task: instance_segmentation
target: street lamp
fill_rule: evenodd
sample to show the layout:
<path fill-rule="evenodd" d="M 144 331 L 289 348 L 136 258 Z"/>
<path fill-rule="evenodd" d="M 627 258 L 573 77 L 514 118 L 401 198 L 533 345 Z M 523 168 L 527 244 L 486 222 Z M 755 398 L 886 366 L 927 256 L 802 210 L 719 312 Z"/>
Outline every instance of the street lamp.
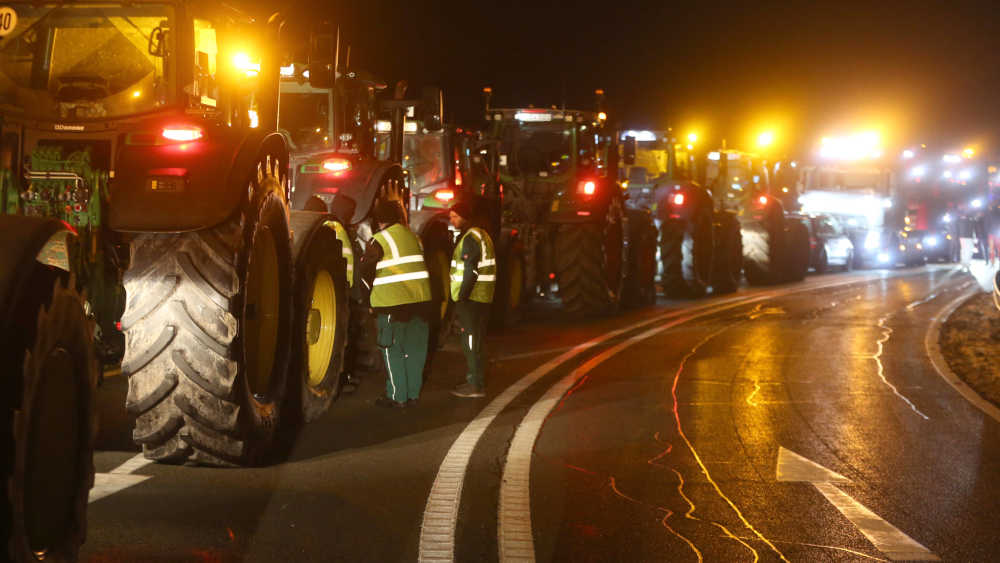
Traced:
<path fill-rule="evenodd" d="M 697 133 L 692 132 L 688 134 L 687 138 L 690 144 L 693 144 L 697 142 L 698 138 L 698 137 Z"/>

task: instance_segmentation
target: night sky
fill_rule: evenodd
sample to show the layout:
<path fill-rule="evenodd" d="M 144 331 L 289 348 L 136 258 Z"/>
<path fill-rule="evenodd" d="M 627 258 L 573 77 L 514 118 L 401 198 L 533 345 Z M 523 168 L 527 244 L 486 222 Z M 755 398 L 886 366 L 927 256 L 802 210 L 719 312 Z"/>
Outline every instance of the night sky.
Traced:
<path fill-rule="evenodd" d="M 391 83 L 404 78 L 413 86 L 436 84 L 444 88 L 447 115 L 454 121 L 472 123 L 481 116 L 481 87 L 491 85 L 496 106 L 565 104 L 593 108 L 595 88 L 605 88 L 610 119 L 623 128 L 663 128 L 669 125 L 680 131 L 697 130 L 706 144 L 717 145 L 724 136 L 731 147 L 745 146 L 762 127 L 778 130 L 781 151 L 799 154 L 822 135 L 878 127 L 891 147 L 923 142 L 944 148 L 974 143 L 987 151 L 1000 124 L 1000 6 L 985 2 L 924 3 L 912 2 L 713 2 L 636 2 L 625 0 L 602 2 L 435 2 L 316 0 L 295 5 L 299 13 L 323 14 L 340 23 L 343 36 L 352 45 L 351 67 L 367 69 Z"/>

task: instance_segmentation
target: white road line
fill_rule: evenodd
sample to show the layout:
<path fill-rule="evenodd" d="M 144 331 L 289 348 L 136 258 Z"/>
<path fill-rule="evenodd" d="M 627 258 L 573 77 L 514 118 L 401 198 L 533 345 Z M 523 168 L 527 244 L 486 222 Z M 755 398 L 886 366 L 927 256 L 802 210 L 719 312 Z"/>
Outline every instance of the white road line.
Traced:
<path fill-rule="evenodd" d="M 941 326 L 964 301 L 980 291 L 979 287 L 973 287 L 950 302 L 934 317 L 926 332 L 924 341 L 926 352 L 936 372 L 968 401 L 994 420 L 1000 423 L 1000 409 L 980 396 L 975 390 L 971 388 L 950 369 L 940 350 L 939 339 Z"/>
<path fill-rule="evenodd" d="M 857 275 L 826 283 L 807 284 L 774 290 L 750 296 L 737 296 L 698 306 L 673 311 L 606 333 L 574 347 L 525 375 L 501 393 L 468 424 L 453 444 L 443 460 L 429 494 L 422 523 L 418 552 L 418 561 L 454 561 L 455 531 L 466 471 L 475 447 L 487 428 L 514 398 L 540 379 L 560 366 L 593 347 L 625 333 L 672 318 L 698 311 L 712 310 L 712 313 L 780 296 L 840 286 L 852 285 L 921 274 L 922 270 L 905 272 L 892 272 L 878 276 Z"/>
<path fill-rule="evenodd" d="M 858 529 L 879 551 L 892 560 L 940 561 L 939 557 L 848 495 L 832 483 L 826 482 L 813 482 L 814 487 L 850 521 L 855 525 Z"/>
<path fill-rule="evenodd" d="M 89 494 L 88 503 L 92 503 L 149 479 L 152 476 L 140 475 L 132 475 L 133 472 L 153 462 L 145 458 L 142 454 L 138 454 L 107 473 L 95 473 L 95 483 Z"/>

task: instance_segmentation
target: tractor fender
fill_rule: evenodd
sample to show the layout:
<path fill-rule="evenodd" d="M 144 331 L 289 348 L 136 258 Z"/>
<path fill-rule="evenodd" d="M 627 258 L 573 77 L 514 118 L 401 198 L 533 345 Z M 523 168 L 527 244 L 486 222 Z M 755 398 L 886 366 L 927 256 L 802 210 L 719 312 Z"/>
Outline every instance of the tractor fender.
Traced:
<path fill-rule="evenodd" d="M 339 178 L 327 179 L 330 188 L 336 188 L 336 194 L 349 197 L 355 201 L 355 213 L 351 221 L 351 225 L 357 225 L 370 216 L 379 189 L 384 179 L 393 174 L 403 177 L 403 172 L 400 165 L 386 161 L 362 160 L 352 162 L 352 168 L 349 173 Z M 303 187 L 301 180 L 296 188 L 296 200 L 300 199 L 299 189 L 311 190 L 307 187 Z M 403 202 L 407 207 L 409 202 Z"/>
<path fill-rule="evenodd" d="M 279 133 L 253 130 L 245 134 L 223 128 L 204 143 L 192 143 L 185 152 L 176 147 L 148 146 L 124 146 L 116 158 L 116 177 L 111 183 L 111 200 L 109 226 L 114 230 L 122 232 L 189 232 L 217 226 L 232 216 L 250 196 L 248 188 L 256 178 L 258 162 L 269 163 L 280 179 L 281 199 L 288 201 L 288 169 L 289 157 L 286 141 Z M 151 188 L 151 180 L 162 175 L 182 177 L 175 190 L 155 190 Z"/>
<path fill-rule="evenodd" d="M 410 226 L 412 231 L 416 233 L 423 239 L 433 230 L 438 229 L 443 229 L 447 231 L 449 227 L 449 215 L 450 211 L 446 209 L 433 210 L 433 212 L 426 212 L 430 209 L 425 208 L 422 212 L 415 212 L 410 214 Z"/>

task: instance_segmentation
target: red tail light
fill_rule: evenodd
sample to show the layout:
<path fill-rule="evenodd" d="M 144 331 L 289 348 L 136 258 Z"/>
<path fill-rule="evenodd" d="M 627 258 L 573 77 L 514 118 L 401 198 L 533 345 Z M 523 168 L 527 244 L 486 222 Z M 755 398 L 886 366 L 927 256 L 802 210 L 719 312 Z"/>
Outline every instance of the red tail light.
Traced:
<path fill-rule="evenodd" d="M 684 204 L 685 200 L 685 195 L 683 194 L 678 193 L 673 196 L 673 204 L 677 206 L 680 206 Z"/>
<path fill-rule="evenodd" d="M 182 142 L 189 142 L 198 140 L 203 137 L 203 133 L 202 129 L 196 126 L 188 125 L 176 125 L 163 128 L 161 134 L 163 138 L 171 141 Z"/>
<path fill-rule="evenodd" d="M 438 201 L 443 203 L 447 203 L 455 199 L 455 194 L 454 190 L 447 188 L 436 190 L 433 194 L 434 199 Z"/>
<path fill-rule="evenodd" d="M 323 161 L 322 165 L 323 169 L 329 172 L 343 172 L 351 169 L 351 160 L 344 158 L 331 158 Z"/>
<path fill-rule="evenodd" d="M 587 195 L 594 195 L 596 192 L 596 182 L 590 180 L 586 181 L 582 181 L 578 183 L 578 192 Z"/>
<path fill-rule="evenodd" d="M 767 205 L 768 203 L 768 197 L 766 196 L 760 196 L 758 199 L 759 203 L 762 205 Z"/>
<path fill-rule="evenodd" d="M 457 162 L 455 165 L 455 180 L 454 182 L 456 186 L 463 186 L 463 179 L 461 171 Z"/>

